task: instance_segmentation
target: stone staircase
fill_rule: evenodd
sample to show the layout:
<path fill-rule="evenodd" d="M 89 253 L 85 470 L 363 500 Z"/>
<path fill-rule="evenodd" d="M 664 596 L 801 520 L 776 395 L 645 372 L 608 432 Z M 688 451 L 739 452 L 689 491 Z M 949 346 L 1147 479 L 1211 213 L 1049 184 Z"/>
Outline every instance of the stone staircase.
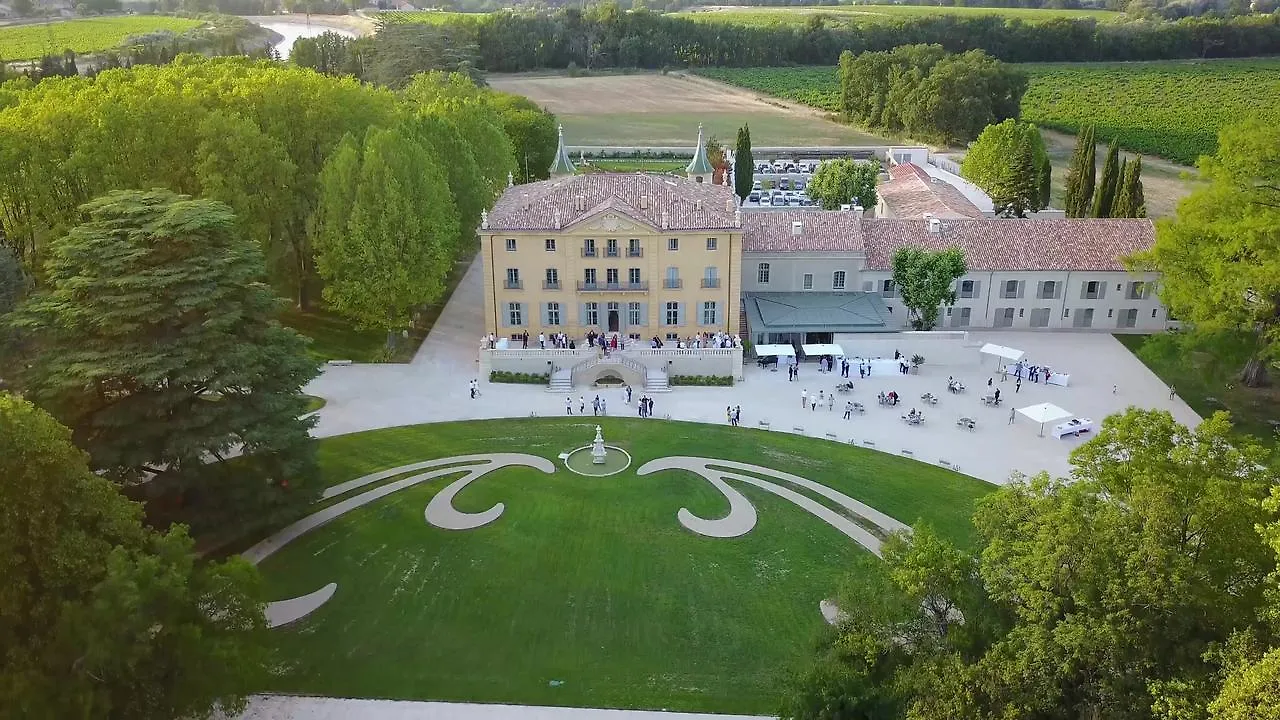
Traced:
<path fill-rule="evenodd" d="M 570 369 L 555 368 L 551 374 L 548 391 L 558 393 L 569 393 L 573 391 L 572 372 Z"/>
<path fill-rule="evenodd" d="M 645 380 L 645 392 L 656 393 L 670 392 L 670 388 L 667 374 L 665 370 L 657 369 L 646 369 Z"/>

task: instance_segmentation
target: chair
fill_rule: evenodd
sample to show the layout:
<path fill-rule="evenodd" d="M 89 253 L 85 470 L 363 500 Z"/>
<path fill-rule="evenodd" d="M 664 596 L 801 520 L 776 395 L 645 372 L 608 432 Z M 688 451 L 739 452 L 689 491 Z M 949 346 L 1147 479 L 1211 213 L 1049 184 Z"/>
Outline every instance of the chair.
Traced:
<path fill-rule="evenodd" d="M 861 414 L 865 413 L 865 407 L 860 403 L 855 402 L 853 405 L 853 410 Z"/>

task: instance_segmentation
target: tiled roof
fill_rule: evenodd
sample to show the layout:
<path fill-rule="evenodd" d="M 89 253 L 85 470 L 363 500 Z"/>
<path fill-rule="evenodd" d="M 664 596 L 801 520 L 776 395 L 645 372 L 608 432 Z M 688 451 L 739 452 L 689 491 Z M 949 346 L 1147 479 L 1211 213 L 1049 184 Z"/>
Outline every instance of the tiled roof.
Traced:
<path fill-rule="evenodd" d="M 862 251 L 864 246 L 862 225 L 858 213 L 849 211 L 787 210 L 757 210 L 743 213 L 743 252 L 805 252 L 812 251 L 849 252 Z M 801 222 L 799 236 L 793 233 L 793 222 Z"/>
<path fill-rule="evenodd" d="M 883 199 L 892 217 L 903 219 L 920 219 L 928 215 L 939 218 L 979 218 L 983 216 L 982 211 L 964 196 L 960 190 L 943 180 L 933 178 L 925 171 L 913 163 L 903 163 L 888 169 L 891 179 L 877 186 L 876 191 L 878 196 Z"/>
<path fill-rule="evenodd" d="M 899 248 L 909 246 L 932 250 L 957 247 L 963 251 L 970 270 L 987 271 L 1124 271 L 1123 258 L 1150 247 L 1154 241 L 1154 225 L 1147 219 L 991 219 L 941 220 L 940 233 L 930 233 L 928 221 L 882 219 L 866 220 L 862 229 L 867 250 L 866 270 L 890 270 L 892 254 Z"/>
<path fill-rule="evenodd" d="M 593 173 L 584 175 L 560 177 L 508 188 L 488 214 L 488 230 L 557 230 L 597 213 L 610 204 L 634 218 L 648 222 L 661 230 L 716 229 L 734 228 L 737 198 L 729 187 L 667 176 L 636 173 Z"/>

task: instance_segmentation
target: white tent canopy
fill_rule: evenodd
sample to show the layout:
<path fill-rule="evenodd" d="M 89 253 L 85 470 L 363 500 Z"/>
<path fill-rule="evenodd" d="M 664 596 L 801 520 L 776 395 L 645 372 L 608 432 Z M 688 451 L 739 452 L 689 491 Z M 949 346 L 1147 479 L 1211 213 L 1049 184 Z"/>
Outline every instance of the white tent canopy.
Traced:
<path fill-rule="evenodd" d="M 1025 354 L 1023 351 L 991 343 L 987 343 L 982 346 L 980 352 L 984 354 L 994 355 L 998 357 L 1006 359 L 1012 362 L 1016 362 L 1023 358 Z"/>
<path fill-rule="evenodd" d="M 1050 403 L 1041 403 L 1034 405 L 1017 409 L 1017 412 L 1040 424 L 1040 433 L 1043 437 L 1043 430 L 1046 423 L 1072 416 L 1073 413 Z"/>
<path fill-rule="evenodd" d="M 755 353 L 758 357 L 773 356 L 780 356 L 795 357 L 795 352 L 793 346 L 786 344 L 772 344 L 770 345 L 757 345 L 754 349 Z"/>
<path fill-rule="evenodd" d="M 842 347 L 837 344 L 805 344 L 801 346 L 805 355 L 811 357 L 826 356 L 843 357 L 845 353 Z"/>

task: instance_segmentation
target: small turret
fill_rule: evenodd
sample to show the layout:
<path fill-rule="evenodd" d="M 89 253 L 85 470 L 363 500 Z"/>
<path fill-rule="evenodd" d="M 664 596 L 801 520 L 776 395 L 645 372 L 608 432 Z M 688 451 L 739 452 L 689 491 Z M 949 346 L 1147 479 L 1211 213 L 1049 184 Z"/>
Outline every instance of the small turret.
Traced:
<path fill-rule="evenodd" d="M 564 137 L 563 124 L 558 127 L 558 145 L 555 158 L 549 170 L 551 176 L 573 175 L 576 170 L 569 157 L 564 142 Z"/>
<path fill-rule="evenodd" d="M 707 157 L 702 123 L 698 127 L 698 133 L 697 146 L 692 160 L 686 168 L 686 174 L 688 178 L 700 183 L 711 183 L 714 176 L 714 170 Z"/>

